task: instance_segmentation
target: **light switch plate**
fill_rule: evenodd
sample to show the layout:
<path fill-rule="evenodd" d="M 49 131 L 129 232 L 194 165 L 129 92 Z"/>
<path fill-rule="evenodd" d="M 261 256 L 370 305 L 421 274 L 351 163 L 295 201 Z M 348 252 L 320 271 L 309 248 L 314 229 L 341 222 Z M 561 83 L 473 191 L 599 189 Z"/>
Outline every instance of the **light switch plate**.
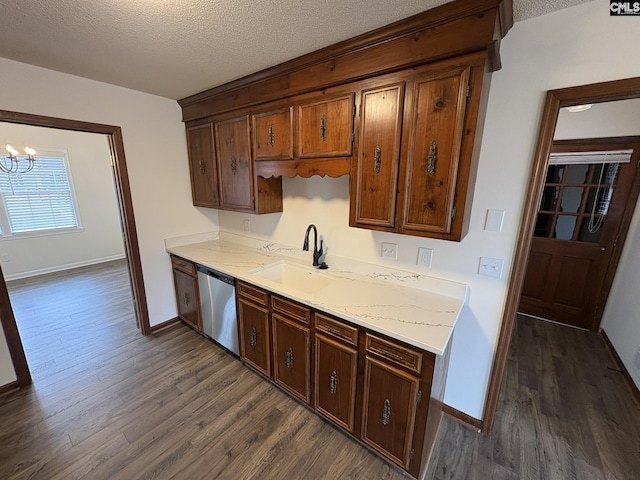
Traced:
<path fill-rule="evenodd" d="M 490 277 L 501 278 L 503 267 L 504 260 L 486 257 L 481 257 L 478 272 L 479 275 L 487 276 Z"/>
<path fill-rule="evenodd" d="M 431 248 L 418 247 L 418 252 L 417 265 L 424 266 L 431 268 L 432 263 L 433 251 Z"/>
<path fill-rule="evenodd" d="M 383 242 L 382 245 L 381 252 L 381 256 L 384 258 L 390 259 L 397 260 L 398 251 L 398 247 L 397 244 Z"/>
<path fill-rule="evenodd" d="M 485 224 L 485 231 L 501 232 L 503 224 L 505 211 L 503 210 L 498 210 L 488 209 Z"/>

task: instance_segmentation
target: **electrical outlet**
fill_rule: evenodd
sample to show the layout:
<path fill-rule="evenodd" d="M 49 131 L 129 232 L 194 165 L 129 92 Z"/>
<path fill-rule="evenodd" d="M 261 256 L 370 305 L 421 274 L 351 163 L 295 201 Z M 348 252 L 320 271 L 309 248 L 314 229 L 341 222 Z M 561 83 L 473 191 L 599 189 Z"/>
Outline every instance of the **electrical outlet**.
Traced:
<path fill-rule="evenodd" d="M 429 248 L 419 247 L 418 250 L 418 254 L 417 265 L 424 266 L 431 268 L 433 252 L 433 250 Z"/>
<path fill-rule="evenodd" d="M 249 219 L 244 219 L 243 224 L 245 233 L 246 232 L 251 232 L 251 223 Z"/>
<path fill-rule="evenodd" d="M 0 253 L 0 261 L 4 262 L 8 262 L 10 261 L 10 257 L 8 253 Z"/>
<path fill-rule="evenodd" d="M 396 245 L 398 244 L 382 242 L 381 256 L 384 258 L 390 259 L 397 260 L 398 250 L 398 246 Z"/>
<path fill-rule="evenodd" d="M 490 277 L 501 278 L 504 260 L 498 259 L 485 257 L 481 257 L 478 272 L 479 275 L 487 276 Z"/>
<path fill-rule="evenodd" d="M 485 231 L 501 232 L 503 224 L 505 211 L 503 210 L 496 210 L 488 209 L 485 224 Z"/>

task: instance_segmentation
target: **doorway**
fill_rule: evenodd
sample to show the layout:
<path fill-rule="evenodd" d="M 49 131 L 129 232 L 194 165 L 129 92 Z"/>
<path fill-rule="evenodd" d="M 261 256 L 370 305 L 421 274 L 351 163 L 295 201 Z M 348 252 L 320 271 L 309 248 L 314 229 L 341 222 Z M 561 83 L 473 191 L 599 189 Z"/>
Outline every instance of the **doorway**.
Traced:
<path fill-rule="evenodd" d="M 565 140 L 554 142 L 548 164 L 542 197 L 538 210 L 518 311 L 524 314 L 596 332 L 599 327 L 610 289 L 607 280 L 607 272 L 616 272 L 618 257 L 612 256 L 620 238 L 627 235 L 621 220 L 633 212 L 636 200 L 632 191 L 638 172 L 636 165 L 640 156 L 640 137 L 608 138 Z"/>
<path fill-rule="evenodd" d="M 133 298 L 136 322 L 143 335 L 151 334 L 142 273 L 141 263 L 131 196 L 126 164 L 123 139 L 120 127 L 93 123 L 0 110 L 0 122 L 43 127 L 58 129 L 101 134 L 106 136 L 111 154 L 113 175 L 116 191 L 128 270 Z M 21 387 L 31 384 L 31 377 L 15 320 L 4 277 L 0 274 L 0 318 L 10 354 L 17 377 L 16 384 Z"/>

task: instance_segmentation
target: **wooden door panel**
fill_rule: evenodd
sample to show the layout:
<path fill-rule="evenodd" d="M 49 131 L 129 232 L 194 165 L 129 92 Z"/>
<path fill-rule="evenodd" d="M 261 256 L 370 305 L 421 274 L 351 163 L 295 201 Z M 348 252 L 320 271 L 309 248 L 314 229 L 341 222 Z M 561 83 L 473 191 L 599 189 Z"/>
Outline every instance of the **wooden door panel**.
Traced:
<path fill-rule="evenodd" d="M 343 157 L 352 155 L 353 114 L 354 102 L 354 94 L 348 94 L 337 98 L 325 99 L 319 101 L 298 106 L 297 124 L 298 132 L 298 153 L 300 158 L 331 157 Z"/>
<path fill-rule="evenodd" d="M 560 271 L 557 278 L 556 286 L 553 297 L 553 302 L 557 304 L 574 307 L 579 307 L 584 304 L 586 295 L 589 291 L 589 286 L 593 279 L 593 271 L 594 263 L 592 259 L 567 256 L 562 258 Z"/>
<path fill-rule="evenodd" d="M 175 269 L 173 271 L 179 317 L 186 322 L 199 331 L 202 331 L 202 325 L 199 307 L 199 295 L 197 285 L 197 278 Z"/>
<path fill-rule="evenodd" d="M 408 468 L 410 450 L 416 410 L 416 398 L 419 380 L 397 369 L 368 356 L 365 360 L 365 378 L 363 416 L 362 439 L 372 447 L 404 468 Z"/>
<path fill-rule="evenodd" d="M 542 300 L 547 280 L 552 258 L 551 254 L 535 252 L 531 254 L 527 267 L 528 274 L 525 278 L 522 291 L 522 295 L 529 298 Z"/>
<path fill-rule="evenodd" d="M 354 429 L 356 390 L 357 350 L 318 334 L 315 343 L 316 366 L 314 407 L 319 411 L 344 428 L 353 433 Z"/>
<path fill-rule="evenodd" d="M 397 180 L 400 149 L 402 106 L 404 91 L 404 82 L 362 92 L 362 98 L 360 110 L 361 124 L 359 156 L 357 164 L 356 203 L 356 224 L 373 225 L 391 227 L 395 226 Z"/>
<path fill-rule="evenodd" d="M 293 158 L 293 106 L 279 111 L 257 114 L 253 116 L 253 136 L 254 158 L 257 160 L 281 160 Z"/>
<path fill-rule="evenodd" d="M 405 184 L 406 192 L 404 199 L 401 228 L 403 230 L 446 233 L 450 232 L 453 214 L 453 206 L 466 106 L 466 98 L 470 68 L 449 71 L 437 77 L 416 81 L 413 87 L 412 123 L 410 130 L 409 150 L 406 157 L 407 161 Z"/>
<path fill-rule="evenodd" d="M 215 154 L 214 136 L 213 125 L 210 123 L 187 128 L 187 136 L 188 152 L 191 180 L 193 203 L 196 206 L 213 207 L 219 207 L 218 182 L 218 175 Z"/>
<path fill-rule="evenodd" d="M 240 338 L 240 344 L 241 356 L 243 360 L 267 376 L 271 377 L 271 352 L 270 348 L 271 342 L 269 334 L 269 313 L 267 309 L 253 304 L 240 297 L 238 300 L 238 315 Z"/>
<path fill-rule="evenodd" d="M 248 116 L 223 122 L 216 122 L 215 129 L 216 150 L 219 170 L 220 194 L 220 206 L 224 208 L 253 210 L 253 170 L 250 155 L 250 146 Z"/>
<path fill-rule="evenodd" d="M 310 329 L 295 322 L 289 320 L 277 314 L 273 314 L 274 374 L 274 380 L 294 395 L 308 403 L 310 398 Z"/>

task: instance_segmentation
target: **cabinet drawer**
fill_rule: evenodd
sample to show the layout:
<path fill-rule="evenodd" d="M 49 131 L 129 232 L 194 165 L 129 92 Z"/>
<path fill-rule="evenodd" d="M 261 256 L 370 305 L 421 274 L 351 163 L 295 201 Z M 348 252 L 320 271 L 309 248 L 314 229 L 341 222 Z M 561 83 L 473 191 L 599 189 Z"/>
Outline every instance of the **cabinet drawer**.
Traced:
<path fill-rule="evenodd" d="M 367 333 L 366 336 L 366 352 L 379 356 L 392 363 L 399 365 L 419 374 L 421 373 L 422 365 L 422 360 L 423 354 L 418 351 L 397 343 L 395 343 Z"/>
<path fill-rule="evenodd" d="M 195 277 L 197 274 L 196 265 L 189 261 L 176 256 L 171 255 L 172 267 L 183 272 Z"/>
<path fill-rule="evenodd" d="M 268 292 L 257 287 L 241 282 L 237 282 L 236 289 L 237 294 L 241 296 L 249 299 L 257 303 L 262 306 L 267 307 L 268 305 Z"/>
<path fill-rule="evenodd" d="M 291 318 L 299 321 L 307 325 L 310 323 L 310 309 L 304 306 L 278 296 L 272 294 L 271 301 L 272 310 L 281 313 Z"/>
<path fill-rule="evenodd" d="M 336 338 L 352 345 L 357 346 L 358 333 L 357 328 L 348 325 L 322 314 L 316 313 L 315 318 L 316 330 L 322 332 L 331 337 Z"/>

